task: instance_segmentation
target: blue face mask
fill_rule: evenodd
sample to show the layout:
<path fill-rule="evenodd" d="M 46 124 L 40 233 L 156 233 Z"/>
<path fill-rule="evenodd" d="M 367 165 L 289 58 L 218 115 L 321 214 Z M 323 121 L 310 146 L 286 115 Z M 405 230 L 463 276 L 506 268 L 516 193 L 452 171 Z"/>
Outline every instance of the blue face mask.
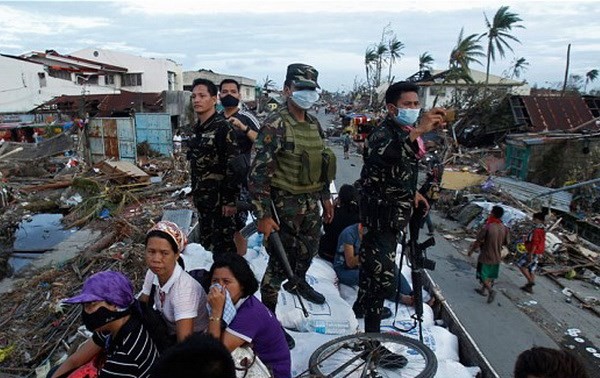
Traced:
<path fill-rule="evenodd" d="M 299 90 L 293 92 L 291 96 L 293 102 L 299 107 L 305 110 L 310 109 L 319 99 L 319 94 L 314 90 Z"/>
<path fill-rule="evenodd" d="M 396 119 L 399 124 L 405 126 L 410 126 L 416 123 L 420 113 L 420 109 L 401 108 L 397 108 L 399 113 L 396 115 Z"/>

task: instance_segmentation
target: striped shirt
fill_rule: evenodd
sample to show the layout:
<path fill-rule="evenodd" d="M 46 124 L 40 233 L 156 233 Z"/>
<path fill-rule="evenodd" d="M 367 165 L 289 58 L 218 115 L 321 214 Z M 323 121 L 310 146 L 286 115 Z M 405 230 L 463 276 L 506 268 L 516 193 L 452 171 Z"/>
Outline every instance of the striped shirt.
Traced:
<path fill-rule="evenodd" d="M 96 331 L 92 337 L 95 344 L 103 348 L 107 354 L 106 361 L 99 373 L 98 378 L 114 378 L 119 377 L 142 378 L 149 377 L 151 368 L 157 359 L 159 355 L 155 345 L 150 336 L 139 319 L 133 315 L 129 319 L 118 332 L 113 339 L 110 334 L 104 334 Z"/>

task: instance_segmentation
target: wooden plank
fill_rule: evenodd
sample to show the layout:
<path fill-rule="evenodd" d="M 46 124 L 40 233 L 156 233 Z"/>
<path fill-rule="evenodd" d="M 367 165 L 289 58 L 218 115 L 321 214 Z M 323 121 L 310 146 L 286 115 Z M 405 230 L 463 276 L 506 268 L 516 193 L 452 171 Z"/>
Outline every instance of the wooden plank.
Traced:
<path fill-rule="evenodd" d="M 150 182 L 150 176 L 145 172 L 130 162 L 124 161 L 114 161 L 106 160 L 96 165 L 100 170 L 106 174 L 111 175 L 119 174 L 120 175 L 124 175 L 125 178 L 130 178 L 142 183 Z"/>

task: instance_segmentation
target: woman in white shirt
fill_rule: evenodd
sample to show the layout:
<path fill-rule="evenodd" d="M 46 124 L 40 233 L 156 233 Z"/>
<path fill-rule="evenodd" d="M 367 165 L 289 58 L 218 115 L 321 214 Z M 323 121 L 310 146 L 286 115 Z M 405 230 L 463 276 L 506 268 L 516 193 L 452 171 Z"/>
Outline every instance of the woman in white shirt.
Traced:
<path fill-rule="evenodd" d="M 145 259 L 149 269 L 146 274 L 140 301 L 147 303 L 153 290 L 154 307 L 161 313 L 167 324 L 170 333 L 179 343 L 193 333 L 206 331 L 208 324 L 208 316 L 206 304 L 207 297 L 201 285 L 183 269 L 181 255 L 187 242 L 186 236 L 176 224 L 168 221 L 162 221 L 151 227 L 146 236 L 146 242 Z"/>

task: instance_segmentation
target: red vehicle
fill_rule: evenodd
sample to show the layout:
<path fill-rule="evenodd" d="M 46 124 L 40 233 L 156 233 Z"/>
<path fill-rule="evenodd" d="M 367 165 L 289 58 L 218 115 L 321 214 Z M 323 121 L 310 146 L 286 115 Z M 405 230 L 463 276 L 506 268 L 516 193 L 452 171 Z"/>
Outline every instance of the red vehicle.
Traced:
<path fill-rule="evenodd" d="M 372 128 L 371 119 L 367 115 L 351 113 L 345 116 L 342 122 L 343 127 L 344 125 L 344 130 L 350 129 L 355 142 L 363 142 L 366 138 Z"/>

